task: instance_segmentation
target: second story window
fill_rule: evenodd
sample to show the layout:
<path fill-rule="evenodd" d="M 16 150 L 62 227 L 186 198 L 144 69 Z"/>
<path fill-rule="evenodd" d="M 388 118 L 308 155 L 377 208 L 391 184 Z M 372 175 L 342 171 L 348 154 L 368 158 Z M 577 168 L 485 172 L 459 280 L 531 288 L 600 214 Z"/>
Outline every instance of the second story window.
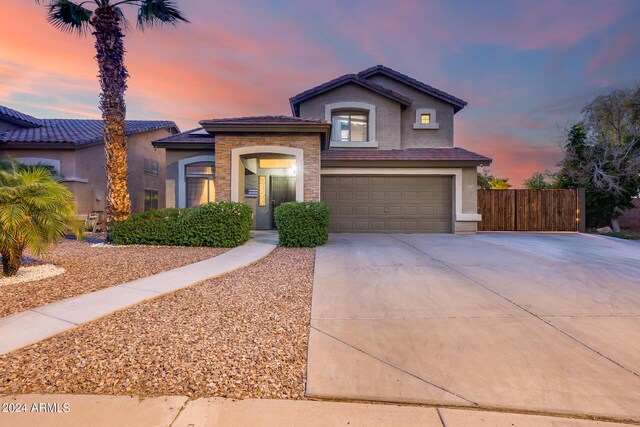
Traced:
<path fill-rule="evenodd" d="M 427 124 L 431 123 L 431 114 L 426 113 L 422 113 L 424 114 L 421 114 L 421 124 Z"/>
<path fill-rule="evenodd" d="M 143 166 L 143 170 L 145 175 L 156 176 L 158 176 L 159 167 L 159 163 L 156 161 L 148 159 L 145 158 L 144 161 Z"/>
<path fill-rule="evenodd" d="M 341 111 L 332 113 L 332 141 L 349 142 L 363 142 L 368 141 L 368 116 L 366 113 L 354 111 Z"/>

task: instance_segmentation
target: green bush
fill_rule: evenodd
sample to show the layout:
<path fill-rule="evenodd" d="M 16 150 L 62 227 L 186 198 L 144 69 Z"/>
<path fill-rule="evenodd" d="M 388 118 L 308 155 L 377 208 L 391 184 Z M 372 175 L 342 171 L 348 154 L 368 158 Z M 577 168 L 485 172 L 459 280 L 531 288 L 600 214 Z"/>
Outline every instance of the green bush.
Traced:
<path fill-rule="evenodd" d="M 116 244 L 137 244 L 160 245 L 192 246 L 231 247 L 239 246 L 248 240 L 252 222 L 252 211 L 250 207 L 241 203 L 227 202 L 218 202 L 201 205 L 195 208 L 180 209 L 172 208 L 154 210 L 132 215 L 128 220 L 113 223 L 110 232 L 110 238 Z"/>
<path fill-rule="evenodd" d="M 291 247 L 313 247 L 325 244 L 328 240 L 329 226 L 329 208 L 324 202 L 288 202 L 277 207 L 275 211 L 275 221 L 278 229 L 280 245 Z"/>
<path fill-rule="evenodd" d="M 179 218 L 178 223 L 181 245 L 189 246 L 235 247 L 244 243 L 250 238 L 250 232 L 253 221 L 253 211 L 248 205 L 232 202 L 218 202 L 201 205 Z"/>
<path fill-rule="evenodd" d="M 153 210 L 142 213 L 133 214 L 130 218 L 125 221 L 118 221 L 113 223 L 110 232 L 110 238 L 113 243 L 122 245 L 137 244 L 175 246 L 181 244 L 178 222 L 179 219 L 189 214 L 194 209 L 186 209 L 169 208 L 165 209 Z"/>

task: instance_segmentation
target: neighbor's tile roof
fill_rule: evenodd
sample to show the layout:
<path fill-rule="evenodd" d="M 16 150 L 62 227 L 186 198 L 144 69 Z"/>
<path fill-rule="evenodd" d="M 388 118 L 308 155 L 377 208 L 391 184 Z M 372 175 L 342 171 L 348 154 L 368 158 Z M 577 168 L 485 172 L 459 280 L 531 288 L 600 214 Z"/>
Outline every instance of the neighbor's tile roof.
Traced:
<path fill-rule="evenodd" d="M 408 97 L 383 86 L 370 81 L 365 78 L 355 74 L 347 74 L 307 90 L 290 98 L 290 102 L 292 110 L 295 115 L 299 115 L 299 106 L 301 102 L 343 85 L 350 83 L 359 85 L 369 89 L 379 94 L 394 100 L 405 106 L 409 106 L 413 103 L 412 99 Z"/>
<path fill-rule="evenodd" d="M 235 124 L 243 125 L 256 124 L 329 124 L 325 120 L 307 119 L 297 117 L 280 115 L 276 116 L 266 115 L 264 116 L 253 116 L 229 118 L 209 119 L 200 121 L 200 125 Z"/>
<path fill-rule="evenodd" d="M 357 74 L 359 77 L 367 79 L 376 74 L 382 74 L 413 87 L 426 93 L 446 101 L 454 105 L 455 109 L 455 112 L 457 112 L 466 106 L 467 102 L 463 100 L 445 92 L 426 84 L 408 76 L 383 65 L 376 65 L 360 72 Z"/>
<path fill-rule="evenodd" d="M 35 143 L 58 144 L 62 145 L 69 144 L 80 146 L 104 142 L 103 129 L 104 125 L 102 120 L 66 119 L 39 119 L 40 127 L 17 129 L 0 133 L 0 143 L 22 143 L 26 144 Z M 128 120 L 125 123 L 125 129 L 128 136 L 144 132 L 162 129 L 172 129 L 178 131 L 177 125 L 172 121 Z"/>
<path fill-rule="evenodd" d="M 475 162 L 485 164 L 491 163 L 492 159 L 455 146 L 451 148 L 416 148 L 401 150 L 356 149 L 330 149 L 322 152 L 321 160 L 324 161 L 464 161 Z"/>
<path fill-rule="evenodd" d="M 12 122 L 17 121 L 26 126 L 33 127 L 42 126 L 42 120 L 36 118 L 32 116 L 25 114 L 13 109 L 0 105 L 0 119 L 4 118 Z"/>

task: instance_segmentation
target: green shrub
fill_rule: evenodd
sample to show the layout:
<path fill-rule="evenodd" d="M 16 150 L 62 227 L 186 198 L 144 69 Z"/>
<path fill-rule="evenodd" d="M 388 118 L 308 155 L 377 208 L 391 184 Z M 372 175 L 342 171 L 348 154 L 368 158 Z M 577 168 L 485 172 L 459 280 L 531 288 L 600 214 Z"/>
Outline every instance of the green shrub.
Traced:
<path fill-rule="evenodd" d="M 153 210 L 134 214 L 127 220 L 114 222 L 111 227 L 110 234 L 110 239 L 116 244 L 126 245 L 129 244 L 140 244 L 173 246 L 181 244 L 180 235 L 180 230 L 178 224 L 179 219 L 189 214 L 194 209 L 186 209 L 169 208 L 165 209 Z"/>
<path fill-rule="evenodd" d="M 277 207 L 275 211 L 275 221 L 278 229 L 280 245 L 291 247 L 313 247 L 325 244 L 328 240 L 329 226 L 329 208 L 324 202 L 288 202 Z"/>
<path fill-rule="evenodd" d="M 244 243 L 249 239 L 253 218 L 253 211 L 248 205 L 232 202 L 216 202 L 198 206 L 185 215 L 179 218 L 177 222 L 180 234 L 181 245 L 192 246 L 235 247 Z"/>
<path fill-rule="evenodd" d="M 134 214 L 125 221 L 114 222 L 110 231 L 110 238 L 116 244 L 137 244 L 183 246 L 235 247 L 240 245 L 248 240 L 252 222 L 252 211 L 250 207 L 241 203 L 227 202 L 218 202 L 201 205 L 195 208 L 180 209 L 172 208 L 153 210 L 142 213 Z"/>

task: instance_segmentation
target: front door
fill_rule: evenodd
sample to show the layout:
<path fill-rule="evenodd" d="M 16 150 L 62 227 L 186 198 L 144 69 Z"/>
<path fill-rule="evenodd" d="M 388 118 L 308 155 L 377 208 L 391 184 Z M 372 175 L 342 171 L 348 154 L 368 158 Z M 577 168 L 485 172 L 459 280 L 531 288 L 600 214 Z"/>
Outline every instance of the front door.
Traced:
<path fill-rule="evenodd" d="M 274 216 L 275 208 L 279 206 L 280 204 L 296 200 L 296 182 L 295 177 L 285 176 L 270 176 L 270 183 L 271 207 L 271 216 L 272 228 L 276 228 Z"/>

